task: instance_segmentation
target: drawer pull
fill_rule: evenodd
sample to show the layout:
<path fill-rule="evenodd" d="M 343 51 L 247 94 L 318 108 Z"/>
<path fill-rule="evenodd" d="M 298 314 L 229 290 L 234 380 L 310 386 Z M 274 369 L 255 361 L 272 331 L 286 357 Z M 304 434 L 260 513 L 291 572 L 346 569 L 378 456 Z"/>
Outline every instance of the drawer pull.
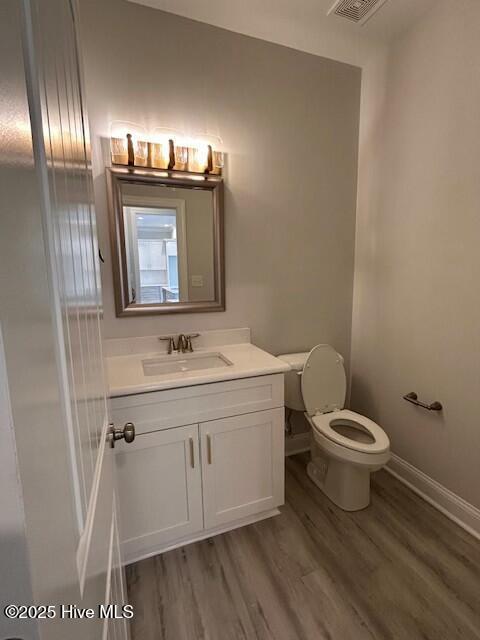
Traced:
<path fill-rule="evenodd" d="M 212 449 L 211 438 L 210 434 L 207 434 L 206 438 L 207 440 L 207 460 L 209 465 L 213 464 L 212 463 Z"/>
<path fill-rule="evenodd" d="M 194 442 L 192 437 L 189 437 L 190 460 L 191 468 L 195 468 L 194 446 Z"/>

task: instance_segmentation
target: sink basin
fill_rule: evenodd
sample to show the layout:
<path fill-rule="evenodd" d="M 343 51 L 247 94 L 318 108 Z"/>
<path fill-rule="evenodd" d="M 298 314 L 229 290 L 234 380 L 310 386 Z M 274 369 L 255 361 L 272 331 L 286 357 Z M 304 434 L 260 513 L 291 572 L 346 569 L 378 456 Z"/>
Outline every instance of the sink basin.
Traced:
<path fill-rule="evenodd" d="M 232 366 L 233 363 L 220 353 L 216 352 L 211 352 L 207 353 L 200 353 L 171 355 L 142 360 L 143 371 L 145 376 L 154 376 L 193 371 L 199 371 L 209 369 Z"/>

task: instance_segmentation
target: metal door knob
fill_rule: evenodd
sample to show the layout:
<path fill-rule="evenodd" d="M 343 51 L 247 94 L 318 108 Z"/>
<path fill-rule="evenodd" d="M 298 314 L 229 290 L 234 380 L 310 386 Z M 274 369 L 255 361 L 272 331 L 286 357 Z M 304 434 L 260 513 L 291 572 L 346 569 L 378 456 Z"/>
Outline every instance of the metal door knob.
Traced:
<path fill-rule="evenodd" d="M 115 441 L 122 439 L 124 439 L 126 443 L 132 443 L 135 439 L 135 425 L 131 422 L 127 422 L 123 428 L 117 428 L 111 423 L 108 433 L 111 448 L 115 447 Z"/>

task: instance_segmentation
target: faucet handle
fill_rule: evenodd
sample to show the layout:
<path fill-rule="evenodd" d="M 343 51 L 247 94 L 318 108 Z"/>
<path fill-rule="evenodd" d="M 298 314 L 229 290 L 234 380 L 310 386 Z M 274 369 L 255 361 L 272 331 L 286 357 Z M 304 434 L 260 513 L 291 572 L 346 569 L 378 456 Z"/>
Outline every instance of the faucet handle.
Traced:
<path fill-rule="evenodd" d="M 176 350 L 175 342 L 173 336 L 162 336 L 158 338 L 161 341 L 168 341 L 168 343 L 167 350 L 168 354 L 172 354 L 172 352 Z"/>
<path fill-rule="evenodd" d="M 186 351 L 191 353 L 192 351 L 193 353 L 192 339 L 193 339 L 200 336 L 200 334 L 198 333 L 194 333 L 192 334 L 188 334 L 185 336 L 186 340 Z"/>

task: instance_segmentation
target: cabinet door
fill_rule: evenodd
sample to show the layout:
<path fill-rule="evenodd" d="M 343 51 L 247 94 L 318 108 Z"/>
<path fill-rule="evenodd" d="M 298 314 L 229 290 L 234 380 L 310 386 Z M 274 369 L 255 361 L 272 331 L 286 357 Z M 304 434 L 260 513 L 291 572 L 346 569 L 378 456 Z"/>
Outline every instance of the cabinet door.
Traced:
<path fill-rule="evenodd" d="M 284 408 L 270 410 L 202 423 L 200 427 L 204 502 L 204 516 L 206 528 L 214 527 L 276 507 L 284 502 Z"/>
<path fill-rule="evenodd" d="M 160 545 L 203 529 L 201 477 L 198 432 L 198 426 L 194 425 L 139 435 L 131 445 L 120 441 L 115 445 L 118 474 L 122 544 L 127 563 L 149 555 Z"/>

